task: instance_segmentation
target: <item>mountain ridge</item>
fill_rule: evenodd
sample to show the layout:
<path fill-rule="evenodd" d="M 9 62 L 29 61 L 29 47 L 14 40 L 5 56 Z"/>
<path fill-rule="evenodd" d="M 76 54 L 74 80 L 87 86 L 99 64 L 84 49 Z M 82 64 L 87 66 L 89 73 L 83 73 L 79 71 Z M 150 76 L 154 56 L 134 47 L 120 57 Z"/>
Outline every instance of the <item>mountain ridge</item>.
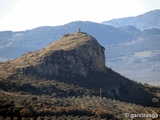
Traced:
<path fill-rule="evenodd" d="M 153 10 L 137 16 L 132 17 L 128 17 L 122 18 L 114 19 L 107 21 L 101 22 L 104 24 L 112 25 L 116 27 L 121 27 L 127 25 L 132 25 L 138 28 L 139 29 L 143 30 L 145 29 L 156 28 L 160 29 L 160 23 L 159 21 L 160 17 L 159 19 L 160 14 L 160 10 L 158 9 L 154 10 Z"/>
<path fill-rule="evenodd" d="M 101 41 L 98 41 L 102 44 L 112 44 L 119 43 L 124 40 L 125 40 L 129 41 L 130 37 L 130 34 L 127 33 L 114 27 L 96 23 L 87 21 L 86 22 L 80 21 L 75 21 L 77 22 L 72 22 L 61 26 L 49 27 L 41 27 L 30 30 L 19 32 L 14 32 L 10 33 L 10 31 L 8 34 L 10 34 L 10 38 L 8 38 L 0 40 L 1 41 L 7 41 L 0 45 L 1 50 L 0 48 L 1 54 L 0 52 L 0 57 L 2 57 L 5 59 L 12 59 L 20 56 L 25 53 L 29 51 L 35 51 L 41 49 L 49 44 L 54 41 L 60 38 L 65 34 L 69 33 L 73 33 L 78 30 L 77 29 L 77 28 L 81 28 L 83 31 L 88 33 L 89 34 L 90 34 L 97 39 Z M 3 35 L 3 32 L 1 34 Z M 4 33 L 5 34 L 7 34 L 8 33 Z M 1 35 L 0 38 L 2 38 Z M 119 37 L 115 37 L 117 36 L 119 36 Z M 39 44 L 38 45 L 38 46 L 35 45 Z"/>

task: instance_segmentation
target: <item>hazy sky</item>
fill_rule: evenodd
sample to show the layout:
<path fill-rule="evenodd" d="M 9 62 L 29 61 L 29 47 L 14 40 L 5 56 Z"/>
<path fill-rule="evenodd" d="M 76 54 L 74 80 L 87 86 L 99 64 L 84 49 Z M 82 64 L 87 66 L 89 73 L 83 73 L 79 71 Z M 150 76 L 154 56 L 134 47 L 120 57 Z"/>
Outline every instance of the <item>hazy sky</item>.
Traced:
<path fill-rule="evenodd" d="M 160 9 L 160 0 L 0 0 L 0 31 L 7 30 L 19 31 L 22 30 L 30 29 L 41 26 L 51 26 L 62 25 L 68 23 L 72 21 L 82 20 L 83 21 L 91 21 L 100 23 L 101 22 L 115 18 L 134 16 L 142 14 L 148 11 L 156 9 Z"/>

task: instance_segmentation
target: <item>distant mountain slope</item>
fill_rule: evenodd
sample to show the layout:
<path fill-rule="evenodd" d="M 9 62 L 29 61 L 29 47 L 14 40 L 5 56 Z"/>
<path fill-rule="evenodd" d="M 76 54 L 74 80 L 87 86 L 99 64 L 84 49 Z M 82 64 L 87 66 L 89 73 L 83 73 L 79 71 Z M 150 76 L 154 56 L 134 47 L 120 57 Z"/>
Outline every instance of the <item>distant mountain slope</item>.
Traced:
<path fill-rule="evenodd" d="M 127 41 L 131 40 L 131 35 L 119 29 L 112 26 L 101 24 L 90 22 L 85 22 L 79 21 L 77 22 L 72 22 L 61 26 L 49 27 L 50 26 L 41 27 L 30 30 L 25 31 L 15 32 L 10 31 L 0 32 L 0 58 L 7 59 L 12 59 L 20 56 L 25 53 L 29 51 L 35 51 L 39 49 L 41 49 L 62 36 L 67 33 L 71 33 L 76 32 L 78 28 L 81 28 L 82 31 L 90 34 L 96 38 L 97 39 L 98 39 L 101 44 L 108 44 L 106 45 L 113 44 L 118 44 L 123 41 Z"/>
<path fill-rule="evenodd" d="M 127 25 L 132 25 L 138 28 L 139 29 L 143 30 L 146 29 L 155 28 L 159 28 L 160 30 L 160 10 L 152 10 L 154 11 L 150 11 L 141 15 L 136 16 L 134 17 L 130 17 L 115 19 L 107 21 L 104 21 L 103 24 L 111 25 L 117 27 L 119 27 Z"/>
<path fill-rule="evenodd" d="M 160 85 L 160 79 L 159 81 L 160 75 L 159 73 L 160 69 L 160 64 L 159 60 L 160 56 L 160 29 L 152 28 L 153 29 L 148 29 L 141 32 L 140 33 L 137 37 L 138 38 L 134 39 L 130 42 L 123 43 L 118 45 L 110 45 L 105 47 L 107 52 L 106 54 L 107 60 L 107 65 L 120 73 L 128 77 L 144 83 L 148 83 L 154 85 Z M 122 28 L 125 30 L 127 29 Z"/>
<path fill-rule="evenodd" d="M 138 36 L 141 32 L 142 31 L 138 29 L 134 26 L 130 25 L 128 25 L 124 26 L 118 28 L 126 32 L 127 33 L 128 33 L 134 36 Z"/>

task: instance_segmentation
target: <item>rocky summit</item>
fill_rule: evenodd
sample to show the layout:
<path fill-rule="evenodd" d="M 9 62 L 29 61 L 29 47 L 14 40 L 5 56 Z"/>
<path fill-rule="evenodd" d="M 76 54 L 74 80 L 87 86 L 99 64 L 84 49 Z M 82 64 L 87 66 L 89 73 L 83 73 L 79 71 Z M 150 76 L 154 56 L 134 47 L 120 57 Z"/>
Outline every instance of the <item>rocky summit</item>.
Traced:
<path fill-rule="evenodd" d="M 18 58 L 14 60 L 4 63 L 0 64 L 0 68 L 3 74 L 1 74 L 0 78 L 4 78 L 4 75 L 8 75 L 5 77 L 12 77 L 14 72 L 15 74 L 13 75 L 20 74 L 28 74 L 42 76 L 52 76 L 69 77 L 73 77 L 78 75 L 81 76 L 86 77 L 89 73 L 94 72 L 105 72 L 106 68 L 105 63 L 105 56 L 104 54 L 105 48 L 100 45 L 95 38 L 91 36 L 86 33 L 80 31 L 72 34 L 65 34 L 61 39 L 54 42 L 49 45 L 43 49 L 35 52 L 29 52 Z M 7 67 L 12 70 L 8 71 Z"/>

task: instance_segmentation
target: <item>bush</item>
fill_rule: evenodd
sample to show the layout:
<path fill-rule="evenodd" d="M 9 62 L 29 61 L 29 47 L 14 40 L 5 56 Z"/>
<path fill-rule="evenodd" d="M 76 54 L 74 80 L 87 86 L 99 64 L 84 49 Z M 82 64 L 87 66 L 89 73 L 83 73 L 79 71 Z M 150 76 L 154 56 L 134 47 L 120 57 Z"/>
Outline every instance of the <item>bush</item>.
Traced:
<path fill-rule="evenodd" d="M 98 109 L 95 113 L 98 117 L 102 118 L 106 118 L 110 119 L 114 118 L 114 116 L 113 112 L 103 109 Z"/>
<path fill-rule="evenodd" d="M 14 117 L 13 120 L 18 120 L 18 117 Z"/>
<path fill-rule="evenodd" d="M 3 120 L 11 120 L 11 117 L 7 117 Z"/>
<path fill-rule="evenodd" d="M 23 108 L 18 112 L 20 112 L 20 116 L 23 117 L 31 117 L 32 115 L 32 111 L 28 108 Z"/>
<path fill-rule="evenodd" d="M 70 108 L 66 108 L 66 113 L 67 115 L 71 115 L 78 116 L 76 115 L 81 116 L 89 116 L 93 115 L 92 111 L 85 107 L 77 106 Z"/>
<path fill-rule="evenodd" d="M 56 115 L 63 115 L 65 111 L 62 107 L 57 107 L 53 110 L 51 111 Z"/>

